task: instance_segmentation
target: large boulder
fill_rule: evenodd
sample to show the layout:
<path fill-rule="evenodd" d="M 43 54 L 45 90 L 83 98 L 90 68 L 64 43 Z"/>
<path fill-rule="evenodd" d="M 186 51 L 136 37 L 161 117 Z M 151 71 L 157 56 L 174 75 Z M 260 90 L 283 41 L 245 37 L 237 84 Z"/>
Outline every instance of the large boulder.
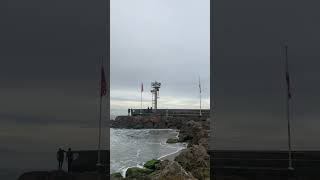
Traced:
<path fill-rule="evenodd" d="M 184 169 L 192 173 L 194 177 L 198 178 L 200 180 L 205 180 L 210 179 L 210 158 L 208 154 L 206 148 L 201 145 L 193 145 L 193 146 L 182 151 L 175 159 L 175 161 L 179 163 Z"/>
<path fill-rule="evenodd" d="M 160 161 L 159 163 L 155 164 L 156 170 L 163 170 L 170 162 L 170 161 L 166 159 L 167 160 Z"/>
<path fill-rule="evenodd" d="M 196 180 L 196 178 L 194 178 L 192 174 L 183 169 L 181 165 L 174 161 L 170 161 L 164 168 L 158 171 L 157 172 L 157 173 L 152 176 L 152 180 L 177 180 L 181 179 L 186 180 Z"/>
<path fill-rule="evenodd" d="M 209 138 L 201 138 L 198 142 L 199 145 L 202 145 L 208 152 L 209 147 L 209 143 L 208 142 Z"/>
<path fill-rule="evenodd" d="M 161 162 L 160 161 L 160 160 L 153 159 L 148 161 L 144 164 L 144 167 L 148 169 L 155 170 L 156 169 L 156 165 Z"/>
<path fill-rule="evenodd" d="M 110 179 L 113 180 L 123 180 L 124 179 L 121 174 L 120 172 L 115 172 L 117 173 L 113 173 L 110 175 Z"/>
<path fill-rule="evenodd" d="M 126 178 L 124 179 L 137 180 L 151 180 L 151 179 L 149 175 L 154 171 L 152 170 L 143 168 L 133 167 L 134 168 L 129 168 L 126 172 Z"/>
<path fill-rule="evenodd" d="M 185 124 L 184 124 L 180 130 L 179 139 L 180 142 L 189 142 L 190 147 L 191 146 L 195 144 L 199 144 L 199 140 L 203 138 L 208 138 L 209 133 L 208 129 L 205 129 L 203 125 L 203 122 L 197 122 L 192 120 L 190 121 L 189 121 Z"/>

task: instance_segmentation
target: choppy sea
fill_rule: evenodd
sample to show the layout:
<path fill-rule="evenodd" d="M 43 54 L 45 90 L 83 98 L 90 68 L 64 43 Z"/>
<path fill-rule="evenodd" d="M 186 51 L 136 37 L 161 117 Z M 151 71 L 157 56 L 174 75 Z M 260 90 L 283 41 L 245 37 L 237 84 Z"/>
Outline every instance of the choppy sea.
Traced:
<path fill-rule="evenodd" d="M 166 141 L 169 138 L 173 138 L 178 136 L 178 130 L 166 129 L 110 129 L 110 173 L 121 172 L 123 176 L 129 167 L 142 167 L 145 162 L 152 159 L 159 159 L 166 156 L 177 152 L 185 148 L 186 148 L 186 144 L 182 143 L 171 144 L 167 144 Z"/>

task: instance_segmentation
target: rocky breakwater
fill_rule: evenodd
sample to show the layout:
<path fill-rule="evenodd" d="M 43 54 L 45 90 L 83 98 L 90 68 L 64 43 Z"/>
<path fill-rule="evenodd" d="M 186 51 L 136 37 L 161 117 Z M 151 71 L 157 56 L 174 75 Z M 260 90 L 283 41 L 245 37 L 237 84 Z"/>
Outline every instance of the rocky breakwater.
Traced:
<path fill-rule="evenodd" d="M 151 116 L 118 116 L 113 120 L 110 121 L 110 127 L 113 128 L 135 129 L 180 129 L 189 121 L 193 119 L 192 117 L 176 117 L 168 116 L 170 117 L 154 115 L 149 115 Z M 199 121 L 199 117 L 198 120 L 196 121 Z"/>
<path fill-rule="evenodd" d="M 180 154 L 175 157 L 173 161 L 165 160 L 152 160 L 147 162 L 144 166 L 144 168 L 140 168 L 136 167 L 128 169 L 126 173 L 126 178 L 122 177 L 120 173 L 115 173 L 111 175 L 111 179 L 116 180 L 174 180 L 178 179 L 191 180 L 210 180 L 210 158 L 208 152 L 208 145 L 210 122 L 209 124 L 210 119 L 206 119 L 190 120 L 188 121 L 184 120 L 177 121 L 180 122 L 179 127 L 180 133 L 178 137 L 177 141 L 169 140 L 170 143 L 179 142 L 188 142 L 188 147 L 180 152 Z"/>
<path fill-rule="evenodd" d="M 188 148 L 181 151 L 181 153 L 174 160 L 179 163 L 186 171 L 190 172 L 196 178 L 200 180 L 210 180 L 210 158 L 208 149 L 209 147 L 208 143 L 210 131 L 210 123 L 208 118 L 207 120 L 197 121 L 192 120 L 187 122 L 180 130 L 179 139 L 180 142 L 188 142 Z"/>

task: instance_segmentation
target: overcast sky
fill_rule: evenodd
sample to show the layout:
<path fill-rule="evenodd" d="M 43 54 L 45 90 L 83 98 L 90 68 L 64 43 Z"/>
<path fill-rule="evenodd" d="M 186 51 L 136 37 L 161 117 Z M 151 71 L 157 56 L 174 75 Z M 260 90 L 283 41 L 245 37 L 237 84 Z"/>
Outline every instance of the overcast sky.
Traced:
<path fill-rule="evenodd" d="M 32 0 L 28 1 L 20 0 L 5 0 L 0 2 L 0 111 L 0 158 L 3 162 L 0 168 L 22 168 L 32 167 L 37 169 L 50 167 L 52 169 L 56 167 L 55 152 L 59 146 L 66 148 L 70 147 L 74 149 L 93 149 L 97 147 L 98 132 L 97 128 L 99 113 L 99 80 L 100 76 L 98 56 L 106 55 L 106 48 L 105 1 L 75 0 L 58 0 L 52 1 Z M 103 128 L 104 137 L 108 136 L 105 128 Z M 103 145 L 107 146 L 109 143 L 104 139 Z M 30 163 L 35 166 L 30 167 Z"/>
<path fill-rule="evenodd" d="M 111 3 L 111 94 L 111 115 L 127 114 L 127 108 L 140 108 L 140 91 L 141 83 L 144 82 L 143 104 L 143 108 L 151 107 L 151 82 L 156 81 L 161 82 L 160 95 L 158 108 L 199 108 L 199 98 L 198 77 L 200 74 L 203 92 L 203 108 L 209 108 L 210 104 L 209 98 L 210 98 L 210 33 L 210 0 L 204 0 L 198 1 L 192 0 L 113 0 Z"/>
<path fill-rule="evenodd" d="M 284 73 L 284 64 L 282 47 L 286 41 L 289 47 L 289 64 L 292 92 L 291 108 L 292 142 L 294 150 L 319 150 L 320 124 L 320 95 L 320 45 L 320 26 L 318 22 L 320 18 L 319 8 L 319 1 L 308 1 L 287 0 L 283 1 L 273 0 L 263 1 L 247 0 L 243 1 L 233 0 L 228 1 L 218 0 L 215 5 L 214 52 L 214 57 L 212 73 L 213 79 L 213 103 L 215 107 L 215 112 L 213 117 L 211 143 L 214 149 L 277 149 L 287 150 L 287 122 L 285 118 L 286 98 L 286 85 Z"/>
<path fill-rule="evenodd" d="M 59 147 L 78 149 L 93 149 L 97 147 L 99 108 L 99 90 L 100 72 L 98 56 L 107 55 L 107 37 L 105 1 L 77 0 L 57 0 L 53 1 L 33 0 L 5 0 L 0 2 L 0 137 L 0 153 L 2 162 L 0 168 L 20 167 L 25 168 L 32 162 L 38 165 L 37 169 L 47 167 L 56 168 L 55 151 Z M 145 83 L 144 106 L 151 106 L 150 99 L 150 82 L 156 80 L 162 83 L 159 106 L 163 108 L 195 108 L 199 107 L 198 96 L 198 74 L 202 78 L 204 107 L 209 107 L 209 0 L 196 1 L 192 0 L 150 0 L 146 1 L 138 0 L 133 1 L 111 0 L 111 88 L 113 112 L 120 114 L 126 113 L 128 107 L 136 108 L 140 98 L 139 90 L 141 82 Z M 106 137 L 108 133 L 108 127 L 104 120 L 103 128 Z M 105 98 L 103 109 L 106 111 L 108 103 Z M 108 139 L 101 143 L 108 149 Z M 104 111 L 104 119 L 108 119 Z"/>

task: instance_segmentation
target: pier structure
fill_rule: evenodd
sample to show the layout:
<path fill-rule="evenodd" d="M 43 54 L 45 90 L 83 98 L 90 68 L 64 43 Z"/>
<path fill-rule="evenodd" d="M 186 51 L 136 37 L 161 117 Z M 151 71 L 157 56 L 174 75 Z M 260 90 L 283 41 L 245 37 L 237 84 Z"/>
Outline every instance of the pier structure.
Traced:
<path fill-rule="evenodd" d="M 198 117 L 199 115 L 199 109 L 157 109 L 157 113 L 159 116 L 174 117 Z M 154 111 L 153 113 L 150 109 L 133 109 L 132 112 L 132 116 L 137 116 L 141 115 L 140 112 L 142 112 L 142 116 L 149 116 L 154 115 Z M 210 116 L 210 109 L 202 109 L 202 117 L 205 118 L 209 118 Z"/>

